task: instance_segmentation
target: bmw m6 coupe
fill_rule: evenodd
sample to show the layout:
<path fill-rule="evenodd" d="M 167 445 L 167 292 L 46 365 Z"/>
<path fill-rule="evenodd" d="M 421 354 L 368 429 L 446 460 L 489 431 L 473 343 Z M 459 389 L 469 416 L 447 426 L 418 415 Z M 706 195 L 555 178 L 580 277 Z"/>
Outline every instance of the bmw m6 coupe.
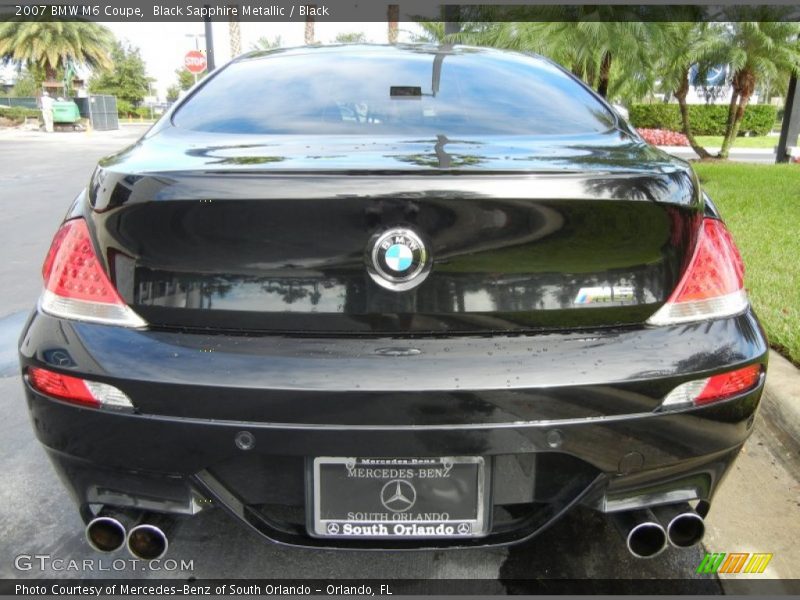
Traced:
<path fill-rule="evenodd" d="M 43 292 L 21 336 L 19 351 L 27 401 L 36 433 L 80 509 L 90 544 L 101 552 L 127 548 L 145 560 L 165 554 L 170 523 L 216 507 L 275 542 L 309 547 L 406 549 L 502 545 L 528 540 L 578 505 L 604 513 L 616 523 L 630 551 L 641 558 L 699 542 L 714 493 L 752 429 L 766 374 L 767 343 L 744 290 L 742 260 L 727 227 L 688 164 L 649 145 L 605 101 L 568 72 L 542 57 L 469 47 L 354 45 L 248 53 L 207 76 L 135 144 L 101 161 L 58 229 L 43 265 Z"/>

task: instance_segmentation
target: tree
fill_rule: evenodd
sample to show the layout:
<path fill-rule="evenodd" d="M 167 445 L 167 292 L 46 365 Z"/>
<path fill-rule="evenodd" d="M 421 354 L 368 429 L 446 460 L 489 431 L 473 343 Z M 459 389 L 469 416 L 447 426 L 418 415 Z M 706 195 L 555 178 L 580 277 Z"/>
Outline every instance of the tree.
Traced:
<path fill-rule="evenodd" d="M 282 38 L 280 35 L 271 39 L 265 36 L 259 37 L 256 42 L 251 45 L 251 50 L 255 51 L 264 50 L 270 50 L 278 48 L 282 46 Z"/>
<path fill-rule="evenodd" d="M 37 82 L 35 74 L 28 70 L 24 70 L 19 72 L 14 85 L 10 92 L 11 97 L 31 97 L 37 95 L 41 82 Z"/>
<path fill-rule="evenodd" d="M 58 21 L 47 22 L 39 21 L 0 21 L 0 61 L 27 68 L 35 74 L 39 83 L 44 79 L 51 80 L 56 79 L 67 63 L 71 62 L 94 69 L 106 69 L 112 66 L 110 52 L 114 38 L 110 31 L 106 27 L 96 23 L 88 22 Z"/>
<path fill-rule="evenodd" d="M 740 7 L 737 14 L 741 18 L 747 16 L 765 19 L 757 21 L 736 21 L 717 25 L 719 37 L 708 53 L 708 59 L 716 64 L 728 64 L 731 70 L 732 95 L 729 106 L 726 128 L 719 157 L 726 159 L 738 133 L 745 110 L 760 80 L 775 79 L 782 73 L 800 72 L 800 45 L 797 38 L 800 33 L 800 24 L 789 21 L 779 21 L 774 9 L 767 7 Z"/>
<path fill-rule="evenodd" d="M 177 101 L 180 96 L 181 89 L 179 85 L 172 85 L 167 88 L 166 93 L 166 98 L 168 102 L 173 102 Z"/>
<path fill-rule="evenodd" d="M 710 50 L 718 41 L 716 28 L 705 22 L 687 19 L 679 21 L 662 23 L 663 43 L 657 60 L 656 71 L 661 79 L 661 84 L 665 91 L 671 92 L 678 102 L 683 132 L 695 152 L 701 159 L 710 158 L 708 151 L 699 144 L 693 134 L 686 100 L 690 86 L 690 72 L 693 66 L 698 65 L 698 77 L 704 76 L 709 67 L 714 66 L 708 63 L 707 56 Z"/>
<path fill-rule="evenodd" d="M 197 74 L 197 78 L 195 81 L 195 75 L 186 69 L 184 68 L 179 68 L 175 70 L 178 86 L 181 91 L 185 91 L 191 88 L 196 82 L 202 80 L 207 74 L 207 70 Z"/>
<path fill-rule="evenodd" d="M 346 44 L 351 43 L 364 43 L 367 41 L 365 33 L 361 32 L 343 32 L 336 35 L 334 42 L 336 43 Z"/>
<path fill-rule="evenodd" d="M 309 15 L 310 16 L 306 16 L 305 22 L 304 33 L 304 45 L 311 45 L 315 43 L 315 22 L 314 17 Z M 308 6 L 311 8 L 315 8 L 317 6 L 313 4 Z"/>
<path fill-rule="evenodd" d="M 139 106 L 148 93 L 152 79 L 147 76 L 145 64 L 140 54 L 139 48 L 120 42 L 116 42 L 111 52 L 113 67 L 102 71 L 90 80 L 89 88 L 92 92 L 97 93 L 114 95 L 120 100 L 130 103 L 134 108 Z"/>
<path fill-rule="evenodd" d="M 656 24 L 637 19 L 632 7 L 590 5 L 584 6 L 571 5 L 548 7 L 515 7 L 507 10 L 504 16 L 506 20 L 475 26 L 452 37 L 456 41 L 542 54 L 567 67 L 604 97 L 619 95 L 642 96 L 654 86 L 651 49 L 659 33 Z M 438 28 L 426 27 L 426 35 L 438 34 Z"/>
<path fill-rule="evenodd" d="M 423 43 L 440 44 L 445 43 L 444 22 L 438 21 L 420 21 L 416 24 L 421 30 L 421 32 L 409 32 L 412 41 L 416 43 Z"/>
<path fill-rule="evenodd" d="M 621 95 L 640 95 L 651 89 L 654 83 L 652 76 L 652 55 L 650 51 L 657 29 L 653 23 L 629 20 L 621 12 L 620 7 L 587 6 L 570 8 L 579 11 L 575 16 L 575 21 L 543 23 L 541 29 L 546 47 L 545 53 L 558 62 L 567 66 L 605 98 Z M 615 18 L 621 20 L 599 20 Z"/>
<path fill-rule="evenodd" d="M 182 66 L 174 71 L 177 79 L 176 83 L 167 88 L 166 97 L 169 102 L 174 102 L 179 98 L 182 92 L 191 88 L 195 83 L 195 75 L 184 68 Z M 207 71 L 204 71 L 197 75 L 197 81 L 201 80 L 207 75 Z"/>
<path fill-rule="evenodd" d="M 232 17 L 229 20 L 229 36 L 231 57 L 234 58 L 241 54 L 241 29 L 238 17 Z"/>

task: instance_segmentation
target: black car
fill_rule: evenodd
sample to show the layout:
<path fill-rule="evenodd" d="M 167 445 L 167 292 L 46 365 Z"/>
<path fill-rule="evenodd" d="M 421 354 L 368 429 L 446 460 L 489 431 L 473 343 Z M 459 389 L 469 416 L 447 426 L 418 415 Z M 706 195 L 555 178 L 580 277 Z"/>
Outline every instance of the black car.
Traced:
<path fill-rule="evenodd" d="M 765 380 L 768 343 L 743 290 L 743 264 L 728 230 L 688 164 L 648 145 L 599 97 L 564 69 L 536 56 L 464 47 L 394 46 L 333 46 L 251 53 L 208 76 L 133 146 L 102 160 L 56 234 L 43 268 L 44 290 L 20 341 L 21 366 L 33 426 L 86 520 L 88 540 L 98 550 L 128 549 L 141 558 L 159 557 L 167 549 L 166 524 L 216 505 L 275 542 L 311 547 L 407 549 L 501 545 L 528 540 L 578 504 L 611 515 L 633 554 L 644 557 L 699 542 L 713 494 L 750 433 Z"/>

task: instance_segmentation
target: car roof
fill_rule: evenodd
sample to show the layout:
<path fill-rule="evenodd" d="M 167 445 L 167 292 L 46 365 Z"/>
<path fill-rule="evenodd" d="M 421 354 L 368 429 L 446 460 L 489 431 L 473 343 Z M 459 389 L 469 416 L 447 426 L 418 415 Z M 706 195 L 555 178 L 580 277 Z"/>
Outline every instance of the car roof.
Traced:
<path fill-rule="evenodd" d="M 537 60 L 543 63 L 554 63 L 536 54 L 465 45 L 440 45 L 429 43 L 375 44 L 369 43 L 338 43 L 340 44 L 312 45 L 251 51 L 236 58 L 234 62 L 261 59 L 266 59 L 279 56 L 322 55 L 341 54 L 353 56 L 411 56 L 425 54 L 434 57 L 438 55 L 465 56 L 471 55 L 492 56 L 500 59 L 514 56 Z"/>

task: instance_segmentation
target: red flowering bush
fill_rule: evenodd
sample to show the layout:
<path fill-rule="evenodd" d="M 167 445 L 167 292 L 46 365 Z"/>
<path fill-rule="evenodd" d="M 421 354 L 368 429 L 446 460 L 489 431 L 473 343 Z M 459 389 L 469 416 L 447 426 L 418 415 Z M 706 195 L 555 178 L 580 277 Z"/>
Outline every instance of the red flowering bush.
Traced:
<path fill-rule="evenodd" d="M 689 146 L 689 142 L 684 134 L 664 129 L 659 129 L 637 128 L 638 133 L 650 144 L 658 146 Z"/>

